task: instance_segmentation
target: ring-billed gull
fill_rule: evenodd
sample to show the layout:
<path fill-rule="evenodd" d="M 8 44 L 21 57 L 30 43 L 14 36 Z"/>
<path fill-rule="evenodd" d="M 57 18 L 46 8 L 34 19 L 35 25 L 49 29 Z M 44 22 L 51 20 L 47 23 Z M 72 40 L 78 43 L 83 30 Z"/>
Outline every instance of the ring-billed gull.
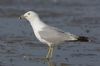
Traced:
<path fill-rule="evenodd" d="M 88 40 L 89 42 L 88 37 L 80 36 L 75 35 L 68 32 L 65 32 L 55 27 L 50 26 L 46 24 L 42 21 L 40 19 L 37 13 L 33 11 L 29 11 L 27 12 L 23 15 L 20 17 L 23 18 L 27 19 L 30 23 L 34 32 L 35 35 L 39 41 L 48 45 L 49 46 L 48 53 L 46 56 L 46 58 L 52 58 L 53 48 L 53 46 L 62 42 L 67 41 L 77 41 L 88 42 Z"/>

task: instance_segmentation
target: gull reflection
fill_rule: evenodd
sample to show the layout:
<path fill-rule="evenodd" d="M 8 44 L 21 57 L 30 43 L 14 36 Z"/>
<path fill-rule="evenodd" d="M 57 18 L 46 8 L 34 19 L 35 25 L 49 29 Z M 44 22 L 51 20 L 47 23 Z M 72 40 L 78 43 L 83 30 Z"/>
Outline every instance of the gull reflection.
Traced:
<path fill-rule="evenodd" d="M 54 62 L 50 59 L 51 60 L 47 60 L 47 62 L 48 66 L 57 66 L 55 62 Z"/>

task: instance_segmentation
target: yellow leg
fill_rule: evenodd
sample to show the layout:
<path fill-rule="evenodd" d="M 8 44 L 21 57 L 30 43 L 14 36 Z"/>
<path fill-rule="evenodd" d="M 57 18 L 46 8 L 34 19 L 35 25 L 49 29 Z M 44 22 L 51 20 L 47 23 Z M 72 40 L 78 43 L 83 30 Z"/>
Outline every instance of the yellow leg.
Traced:
<path fill-rule="evenodd" d="M 52 58 L 53 52 L 53 47 L 51 47 L 50 56 L 50 58 Z"/>
<path fill-rule="evenodd" d="M 53 50 L 53 46 L 49 46 L 48 53 L 46 57 L 47 58 L 52 58 Z"/>
<path fill-rule="evenodd" d="M 46 58 L 50 58 L 49 57 L 51 50 L 51 46 L 49 46 L 47 56 L 46 54 Z"/>

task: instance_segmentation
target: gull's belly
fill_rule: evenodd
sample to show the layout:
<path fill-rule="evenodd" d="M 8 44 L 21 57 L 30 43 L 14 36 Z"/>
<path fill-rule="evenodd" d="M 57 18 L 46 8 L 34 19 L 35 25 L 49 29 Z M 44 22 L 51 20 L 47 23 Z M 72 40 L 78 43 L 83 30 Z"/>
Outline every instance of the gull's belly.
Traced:
<path fill-rule="evenodd" d="M 50 43 L 42 38 L 41 37 L 38 31 L 35 31 L 34 33 L 37 39 L 41 42 L 46 44 L 50 44 Z"/>

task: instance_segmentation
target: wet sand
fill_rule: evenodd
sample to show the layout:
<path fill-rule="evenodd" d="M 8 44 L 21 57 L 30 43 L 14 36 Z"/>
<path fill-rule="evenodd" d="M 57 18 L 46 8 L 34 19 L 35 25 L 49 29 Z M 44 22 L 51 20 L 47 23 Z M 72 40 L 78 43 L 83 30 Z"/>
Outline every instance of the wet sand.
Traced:
<path fill-rule="evenodd" d="M 100 64 L 100 14 L 100 10 L 99 6 L 100 2 L 96 0 L 95 2 L 93 1 L 88 0 L 82 1 L 78 0 L 72 1 L 73 0 L 54 1 L 52 0 L 44 2 L 35 0 L 33 5 L 30 0 L 26 6 L 27 1 L 23 2 L 22 0 L 21 2 L 15 1 L 17 4 L 11 4 L 15 6 L 13 6 L 5 4 L 0 5 L 1 10 L 0 13 L 0 65 L 3 66 L 99 66 Z M 34 35 L 34 34 L 30 25 L 26 20 L 20 20 L 18 19 L 19 15 L 24 14 L 22 13 L 28 10 L 34 10 L 39 13 L 42 20 L 46 23 L 50 25 L 55 26 L 65 31 L 67 31 L 77 35 L 82 35 L 87 36 L 93 41 L 89 42 L 82 42 L 84 43 L 78 42 L 68 42 L 58 45 L 54 52 L 53 57 L 53 59 L 48 61 L 49 60 L 44 59 L 45 55 L 47 54 L 47 50 L 48 46 L 39 42 Z M 19 4 L 21 5 L 18 5 Z"/>
<path fill-rule="evenodd" d="M 52 25 L 62 29 L 66 31 L 69 31 L 75 34 L 80 35 L 85 35 L 89 37 L 94 41 L 85 43 L 77 42 L 70 42 L 58 45 L 58 46 L 55 51 L 53 55 L 53 59 L 49 61 L 43 59 L 47 53 L 47 50 L 48 46 L 45 46 L 47 45 L 41 43 L 36 39 L 29 23 L 25 21 L 25 22 L 16 18 L 2 18 L 0 21 L 2 21 L 0 25 L 1 25 L 0 32 L 1 37 L 0 38 L 0 64 L 6 66 L 35 66 L 33 65 L 40 66 L 50 66 L 48 65 L 55 66 L 88 66 L 98 66 L 99 64 L 100 58 L 100 49 L 99 38 L 98 41 L 96 39 L 100 37 L 96 35 L 100 33 L 99 32 L 98 30 L 95 35 L 95 33 L 93 33 L 94 29 L 97 30 L 100 28 L 95 24 L 95 26 L 93 23 L 93 27 L 90 28 L 90 26 L 87 26 L 87 28 L 85 28 L 84 24 L 87 25 L 87 24 L 87 23 L 81 24 L 77 24 L 81 26 L 79 26 L 71 24 L 68 26 L 63 20 L 61 23 L 57 23 L 57 22 Z M 87 30 L 88 27 L 89 32 L 85 30 Z M 92 24 L 88 24 L 89 25 L 91 25 Z M 96 27 L 94 28 L 93 28 L 94 26 Z"/>

